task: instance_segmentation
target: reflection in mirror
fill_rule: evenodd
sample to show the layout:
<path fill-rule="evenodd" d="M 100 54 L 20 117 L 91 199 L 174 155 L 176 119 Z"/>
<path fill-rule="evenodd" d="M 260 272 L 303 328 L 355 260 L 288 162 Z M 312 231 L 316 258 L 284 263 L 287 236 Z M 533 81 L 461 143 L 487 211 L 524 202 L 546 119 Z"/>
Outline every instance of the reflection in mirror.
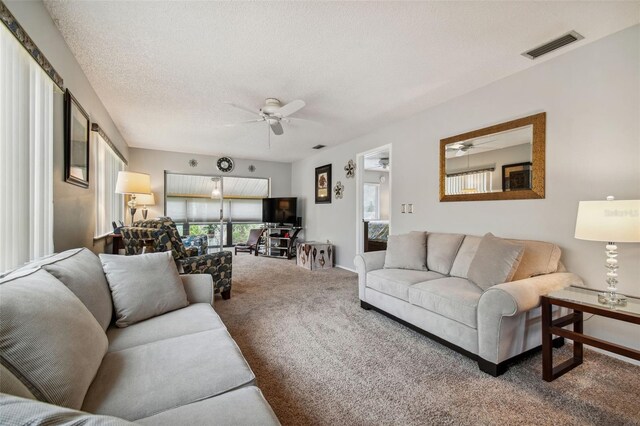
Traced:
<path fill-rule="evenodd" d="M 440 201 L 457 201 L 544 198 L 545 112 L 535 115 L 473 131 L 441 140 L 440 153 Z"/>
<path fill-rule="evenodd" d="M 445 148 L 446 163 L 445 168 L 446 177 L 445 194 L 450 195 L 456 194 L 498 192 L 503 191 L 503 167 L 512 167 L 518 163 L 519 170 L 510 170 L 510 177 L 505 175 L 507 185 L 505 190 L 512 190 L 531 189 L 530 168 L 526 167 L 532 163 L 532 147 L 533 129 L 532 124 L 524 127 L 490 135 L 453 143 L 447 144 Z M 521 180 L 517 182 L 511 182 L 519 176 Z"/>

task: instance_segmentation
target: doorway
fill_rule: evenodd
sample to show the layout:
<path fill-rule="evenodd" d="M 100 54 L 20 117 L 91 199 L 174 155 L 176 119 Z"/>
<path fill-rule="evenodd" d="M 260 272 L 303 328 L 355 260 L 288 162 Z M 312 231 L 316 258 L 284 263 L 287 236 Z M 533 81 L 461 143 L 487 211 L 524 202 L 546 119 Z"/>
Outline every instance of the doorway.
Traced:
<path fill-rule="evenodd" d="M 360 153 L 357 156 L 356 180 L 357 188 L 356 229 L 356 249 L 357 253 L 372 251 L 386 250 L 386 244 L 391 224 L 391 202 L 392 148 L 390 144 Z"/>

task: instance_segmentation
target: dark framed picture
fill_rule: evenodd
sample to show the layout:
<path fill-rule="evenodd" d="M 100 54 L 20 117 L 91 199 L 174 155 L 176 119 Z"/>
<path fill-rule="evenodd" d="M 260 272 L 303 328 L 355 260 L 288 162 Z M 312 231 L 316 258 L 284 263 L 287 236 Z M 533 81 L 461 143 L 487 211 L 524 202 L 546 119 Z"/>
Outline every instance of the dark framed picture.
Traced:
<path fill-rule="evenodd" d="M 65 93 L 64 104 L 64 138 L 65 160 L 65 181 L 84 188 L 88 188 L 89 184 L 89 160 L 90 120 L 88 115 L 67 88 Z"/>
<path fill-rule="evenodd" d="M 318 167 L 315 170 L 315 204 L 331 203 L 331 180 L 332 166 L 333 165 L 329 164 L 324 166 Z"/>
<path fill-rule="evenodd" d="M 525 190 L 532 189 L 532 180 L 531 176 L 532 162 L 524 162 L 515 164 L 503 165 L 502 168 L 502 190 L 506 192 L 510 191 Z"/>

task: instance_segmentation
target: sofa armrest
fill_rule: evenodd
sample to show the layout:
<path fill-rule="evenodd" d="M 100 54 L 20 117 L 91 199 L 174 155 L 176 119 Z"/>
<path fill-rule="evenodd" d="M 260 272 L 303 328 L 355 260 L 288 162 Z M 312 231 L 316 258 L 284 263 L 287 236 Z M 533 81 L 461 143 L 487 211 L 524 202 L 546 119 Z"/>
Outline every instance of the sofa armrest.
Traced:
<path fill-rule="evenodd" d="M 212 276 L 208 274 L 192 274 L 190 275 L 180 275 L 186 292 L 188 301 L 191 303 L 207 303 L 213 306 L 214 302 L 214 286 Z"/>
<path fill-rule="evenodd" d="M 548 293 L 571 285 L 583 285 L 582 279 L 573 273 L 565 272 L 560 273 L 553 273 L 529 278 L 493 286 L 486 291 L 480 299 L 478 309 L 479 316 L 483 313 L 493 312 L 502 316 L 513 316 L 540 306 L 540 296 L 544 295 Z"/>
<path fill-rule="evenodd" d="M 355 256 L 354 263 L 358 274 L 359 288 L 359 294 L 360 300 L 364 300 L 364 293 L 366 285 L 366 277 L 368 272 L 375 270 L 382 269 L 384 266 L 386 251 L 375 251 L 373 252 L 367 252 Z"/>
<path fill-rule="evenodd" d="M 540 305 L 540 297 L 545 294 L 571 285 L 583 285 L 582 279 L 573 273 L 564 272 L 542 275 L 493 286 L 483 293 L 478 303 L 478 336 L 479 354 L 481 358 L 496 364 L 507 358 L 511 352 L 510 346 L 526 333 L 524 327 L 531 327 L 535 324 L 531 321 L 539 322 L 540 318 L 526 314 Z M 528 318 L 528 320 L 514 319 L 518 316 Z"/>

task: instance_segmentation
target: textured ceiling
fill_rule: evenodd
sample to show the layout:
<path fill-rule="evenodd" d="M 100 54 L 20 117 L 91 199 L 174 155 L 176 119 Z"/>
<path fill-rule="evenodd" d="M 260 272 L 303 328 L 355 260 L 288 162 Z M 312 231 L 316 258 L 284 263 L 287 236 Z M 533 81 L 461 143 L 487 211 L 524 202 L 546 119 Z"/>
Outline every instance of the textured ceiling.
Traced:
<path fill-rule="evenodd" d="M 332 146 L 546 60 L 547 56 L 534 62 L 521 56 L 522 52 L 574 29 L 586 37 L 549 58 L 640 22 L 640 2 L 214 2 L 171 2 L 45 1 L 48 10 L 128 144 L 135 147 L 282 161 L 292 161 L 316 153 L 309 148 L 320 143 Z M 251 119 L 252 115 L 225 105 L 229 101 L 257 111 L 267 97 L 276 97 L 284 103 L 300 98 L 308 105 L 294 116 L 318 122 L 286 122 L 284 136 L 272 136 L 269 148 L 266 122 L 228 128 L 223 125 Z"/>

